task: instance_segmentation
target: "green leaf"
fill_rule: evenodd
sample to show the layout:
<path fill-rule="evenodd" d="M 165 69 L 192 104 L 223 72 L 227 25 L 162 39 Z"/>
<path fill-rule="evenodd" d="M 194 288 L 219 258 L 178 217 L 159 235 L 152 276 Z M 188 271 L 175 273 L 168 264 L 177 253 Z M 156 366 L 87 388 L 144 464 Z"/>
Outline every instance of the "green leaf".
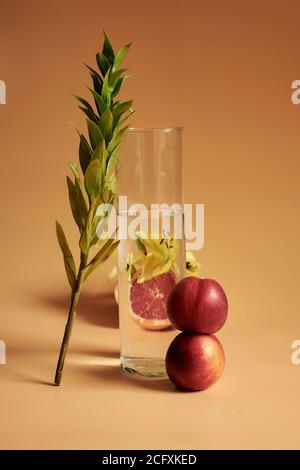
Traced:
<path fill-rule="evenodd" d="M 82 217 L 85 225 L 88 213 L 88 208 L 86 200 L 82 191 L 80 177 L 79 179 L 75 179 L 75 186 L 77 201 L 77 205 L 79 210 L 82 215 Z"/>
<path fill-rule="evenodd" d="M 96 92 L 101 95 L 102 93 L 103 82 L 98 76 L 92 75 L 91 75 L 93 83 L 93 86 Z"/>
<path fill-rule="evenodd" d="M 115 55 L 114 50 L 111 44 L 105 31 L 103 31 L 104 35 L 104 41 L 102 53 L 107 59 L 110 63 L 111 64 L 113 64 L 115 59 Z"/>
<path fill-rule="evenodd" d="M 102 81 L 102 79 L 98 72 L 87 64 L 84 64 L 88 69 L 90 73 L 90 75 L 93 75 L 98 78 L 101 83 Z"/>
<path fill-rule="evenodd" d="M 69 166 L 75 177 L 80 187 L 81 183 L 80 178 L 78 167 L 78 166 L 75 162 L 69 162 Z"/>
<path fill-rule="evenodd" d="M 91 203 L 90 208 L 88 214 L 87 221 L 84 230 L 81 235 L 79 243 L 80 248 L 83 253 L 87 254 L 91 246 L 98 241 L 98 237 L 96 237 L 96 232 L 97 220 L 96 211 L 98 206 L 101 202 L 100 196 L 97 196 Z"/>
<path fill-rule="evenodd" d="M 98 159 L 93 159 L 90 163 L 86 171 L 84 181 L 86 190 L 90 197 L 93 199 L 98 195 L 102 185 L 102 176 L 101 165 Z"/>
<path fill-rule="evenodd" d="M 80 108 L 86 116 L 92 121 L 96 123 L 97 123 L 99 118 L 97 116 L 94 112 L 95 111 L 91 111 L 90 109 L 79 106 L 79 110 Z"/>
<path fill-rule="evenodd" d="M 92 79 L 94 88 L 97 93 L 101 95 L 102 91 L 103 82 L 101 77 L 100 76 L 96 71 L 86 64 L 85 64 L 88 69 L 89 69 L 90 75 Z"/>
<path fill-rule="evenodd" d="M 99 128 L 98 125 L 91 120 L 89 119 L 87 119 L 87 123 L 89 136 L 92 148 L 93 148 L 93 150 L 102 142 L 103 138 L 103 137 Z"/>
<path fill-rule="evenodd" d="M 131 125 L 127 125 L 120 129 L 119 126 L 116 127 L 114 131 L 113 136 L 108 146 L 108 150 L 109 152 L 113 152 L 121 142 L 126 135 L 130 126 Z"/>
<path fill-rule="evenodd" d="M 102 207 L 98 207 L 97 209 L 95 219 L 94 217 L 95 223 L 94 227 L 95 229 L 95 235 L 97 236 L 98 240 L 101 240 L 101 236 L 104 228 L 107 223 L 109 217 L 111 213 L 113 200 L 111 190 L 110 192 L 108 188 L 103 188 L 101 192 L 101 197 L 102 201 L 100 206 L 104 203 L 110 205 L 105 208 Z M 102 209 L 100 210 L 98 212 L 98 209 Z"/>
<path fill-rule="evenodd" d="M 107 187 L 111 193 L 110 200 L 111 198 L 111 204 L 115 203 L 114 202 L 116 189 L 116 183 L 117 181 L 116 176 L 117 175 L 113 174 L 106 179 L 106 183 Z"/>
<path fill-rule="evenodd" d="M 88 109 L 93 113 L 94 113 L 94 111 L 92 107 L 88 101 L 81 97 L 77 95 L 73 94 L 71 95 L 76 99 Z"/>
<path fill-rule="evenodd" d="M 101 96 L 108 107 L 110 107 L 111 103 L 112 90 L 109 84 L 110 69 L 109 69 L 106 74 L 104 78 Z"/>
<path fill-rule="evenodd" d="M 128 76 L 121 77 L 118 79 L 114 87 L 114 88 L 111 93 L 111 96 L 114 97 L 118 94 L 122 85 L 123 81 L 129 78 L 129 75 L 126 75 Z"/>
<path fill-rule="evenodd" d="M 97 109 L 100 115 L 104 112 L 106 108 L 106 104 L 103 100 L 101 96 L 97 92 L 92 89 L 88 87 L 88 88 L 93 95 Z"/>
<path fill-rule="evenodd" d="M 114 123 L 117 123 L 122 115 L 123 114 L 131 109 L 133 102 L 133 100 L 129 100 L 131 101 L 122 101 L 116 104 L 114 108 L 113 109 L 113 117 Z"/>
<path fill-rule="evenodd" d="M 109 239 L 105 244 L 99 251 L 91 261 L 85 269 L 84 280 L 86 280 L 95 269 L 107 259 L 108 259 L 115 250 L 119 244 L 119 240 L 111 239 Z"/>
<path fill-rule="evenodd" d="M 82 233 L 80 238 L 79 245 L 81 251 L 85 254 L 87 254 L 90 246 L 90 238 L 88 230 L 87 231 L 87 227 Z"/>
<path fill-rule="evenodd" d="M 83 230 L 86 222 L 87 214 L 87 205 L 78 182 L 79 181 L 75 180 L 75 184 L 71 181 L 69 177 L 67 177 L 67 182 L 69 195 L 69 199 L 72 212 L 75 221 L 81 231 Z"/>
<path fill-rule="evenodd" d="M 123 125 L 125 121 L 133 115 L 135 114 L 135 111 L 130 111 L 124 118 L 119 121 L 118 125 L 121 126 Z"/>
<path fill-rule="evenodd" d="M 103 78 L 106 74 L 106 73 L 110 67 L 110 64 L 106 57 L 103 53 L 99 52 L 96 56 L 96 60 L 99 68 L 103 76 Z"/>
<path fill-rule="evenodd" d="M 79 153 L 79 157 L 81 168 L 84 175 L 85 173 L 87 168 L 92 158 L 92 150 L 83 134 L 81 134 L 80 137 Z"/>
<path fill-rule="evenodd" d="M 85 254 L 87 254 L 90 247 L 91 231 L 90 214 L 89 212 L 88 219 L 88 220 L 84 229 L 81 235 L 79 242 L 79 246 L 81 251 Z"/>
<path fill-rule="evenodd" d="M 64 261 L 65 268 L 68 280 L 70 285 L 72 289 L 74 289 L 76 280 L 76 269 L 73 257 L 68 245 L 64 232 L 60 224 L 56 220 L 56 231 L 58 242 L 62 252 Z"/>
<path fill-rule="evenodd" d="M 111 154 L 110 154 L 106 163 L 106 174 L 109 175 L 111 171 L 112 171 L 115 164 L 117 160 L 118 156 L 118 146 L 116 146 L 116 147 Z"/>
<path fill-rule="evenodd" d="M 109 108 L 107 107 L 104 112 L 101 116 L 99 120 L 99 126 L 103 136 L 104 136 L 106 142 L 108 142 L 111 136 L 113 119 L 113 116 Z"/>
<path fill-rule="evenodd" d="M 91 212 L 92 210 L 91 227 L 91 234 L 92 244 L 97 243 L 95 242 L 99 241 L 96 231 L 97 231 L 98 222 L 100 217 L 98 216 L 97 211 L 99 205 L 103 204 L 103 189 L 102 187 L 100 194 L 92 201 Z"/>
<path fill-rule="evenodd" d="M 114 87 L 111 95 L 113 99 L 119 92 L 122 84 L 122 83 L 124 79 L 124 77 L 122 77 L 118 79 Z"/>
<path fill-rule="evenodd" d="M 101 168 L 102 181 L 103 181 L 106 169 L 106 159 L 107 153 L 104 140 L 103 141 L 103 142 L 99 144 L 99 145 L 95 150 L 93 154 L 93 159 L 96 159 L 100 162 Z"/>
<path fill-rule="evenodd" d="M 72 267 L 73 272 L 75 273 L 76 271 L 74 260 L 71 251 L 69 247 L 63 230 L 62 227 L 58 221 L 56 221 L 56 230 L 58 242 L 62 252 L 64 256 L 70 260 L 70 264 Z"/>
<path fill-rule="evenodd" d="M 104 138 L 101 143 L 97 146 L 93 153 L 93 155 L 92 159 L 94 160 L 96 159 L 100 161 L 101 164 L 103 157 L 105 154 L 105 149 L 106 151 L 105 145 Z"/>
<path fill-rule="evenodd" d="M 121 64 L 131 45 L 131 43 L 130 43 L 126 45 L 119 50 L 116 56 L 113 67 L 113 71 L 117 69 Z"/>
<path fill-rule="evenodd" d="M 116 71 L 110 73 L 109 80 L 109 84 L 112 89 L 116 86 L 117 82 L 120 77 L 121 74 L 128 70 L 129 69 L 123 68 Z"/>

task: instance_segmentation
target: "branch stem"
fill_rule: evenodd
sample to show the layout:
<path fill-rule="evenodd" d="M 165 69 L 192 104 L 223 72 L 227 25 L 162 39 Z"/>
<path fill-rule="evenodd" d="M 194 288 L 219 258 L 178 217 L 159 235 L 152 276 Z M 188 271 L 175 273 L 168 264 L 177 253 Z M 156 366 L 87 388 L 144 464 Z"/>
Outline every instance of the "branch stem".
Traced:
<path fill-rule="evenodd" d="M 69 310 L 68 319 L 66 324 L 58 361 L 55 376 L 55 385 L 59 386 L 61 382 L 63 371 L 65 359 L 73 327 L 73 325 L 76 315 L 76 311 L 80 295 L 83 282 L 83 270 L 86 266 L 87 262 L 88 254 L 84 255 L 81 251 L 81 260 L 74 288 L 72 289 L 71 296 L 71 300 Z"/>

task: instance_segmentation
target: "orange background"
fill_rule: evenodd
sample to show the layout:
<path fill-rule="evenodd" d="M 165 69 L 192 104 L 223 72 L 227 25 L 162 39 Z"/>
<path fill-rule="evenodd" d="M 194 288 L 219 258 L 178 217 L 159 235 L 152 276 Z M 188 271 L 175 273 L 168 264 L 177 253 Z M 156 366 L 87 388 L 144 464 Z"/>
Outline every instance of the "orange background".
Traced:
<path fill-rule="evenodd" d="M 299 131 L 300 107 L 291 104 L 291 82 L 299 78 L 300 30 L 299 25 L 300 6 L 298 0 L 253 2 L 249 1 L 128 1 L 71 0 L 45 2 L 0 0 L 0 78 L 7 84 L 7 105 L 0 105 L 1 203 L 1 295 L 0 338 L 7 343 L 7 365 L 0 365 L 0 448 L 299 448 L 299 406 L 300 368 L 291 364 L 291 342 L 300 337 L 299 302 L 300 229 L 299 214 Z M 84 121 L 70 92 L 86 95 L 84 85 L 89 80 L 83 62 L 94 65 L 94 56 L 102 42 L 101 28 L 106 29 L 117 48 L 130 41 L 134 43 L 126 62 L 134 75 L 124 86 L 124 98 L 135 98 L 135 126 L 167 126 L 180 125 L 184 127 L 184 172 L 185 202 L 205 203 L 205 248 L 197 255 L 202 265 L 202 276 L 216 278 L 227 290 L 230 306 L 228 322 L 219 335 L 226 352 L 227 366 L 221 381 L 206 392 L 189 394 L 177 393 L 169 382 L 150 383 L 133 381 L 120 375 L 118 363 L 119 350 L 116 308 L 110 294 L 113 287 L 105 281 L 112 260 L 96 274 L 83 295 L 61 389 L 51 386 L 66 315 L 68 289 L 54 231 L 54 219 L 60 220 L 76 248 L 76 234 L 68 206 L 65 179 L 68 161 L 77 159 L 78 137 L 68 124 L 71 120 L 84 129 Z"/>

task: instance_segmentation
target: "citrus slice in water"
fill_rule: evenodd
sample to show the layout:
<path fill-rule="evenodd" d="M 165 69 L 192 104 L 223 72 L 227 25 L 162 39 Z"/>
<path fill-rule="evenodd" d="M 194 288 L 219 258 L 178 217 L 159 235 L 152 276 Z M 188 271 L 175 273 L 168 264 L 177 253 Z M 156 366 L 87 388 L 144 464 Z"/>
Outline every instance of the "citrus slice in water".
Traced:
<path fill-rule="evenodd" d="M 134 319 L 144 328 L 150 330 L 162 330 L 168 328 L 170 324 L 167 311 L 167 300 L 170 292 L 176 284 L 175 278 L 173 272 L 169 272 L 154 277 L 139 284 L 136 278 L 132 283 L 130 289 L 130 298 L 131 312 Z"/>

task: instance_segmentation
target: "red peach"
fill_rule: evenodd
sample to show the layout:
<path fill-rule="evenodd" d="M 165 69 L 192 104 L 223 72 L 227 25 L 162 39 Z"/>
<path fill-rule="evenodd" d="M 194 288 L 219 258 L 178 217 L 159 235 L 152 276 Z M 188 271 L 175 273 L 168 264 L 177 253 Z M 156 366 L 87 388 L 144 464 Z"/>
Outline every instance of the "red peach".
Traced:
<path fill-rule="evenodd" d="M 199 334 L 183 332 L 178 335 L 171 343 L 167 352 L 166 359 L 166 367 L 169 378 L 179 389 L 194 391 L 205 390 L 219 379 L 223 371 L 225 363 L 225 355 L 221 344 L 214 335 Z"/>
<path fill-rule="evenodd" d="M 216 332 L 221 329 L 226 320 L 228 311 L 228 302 L 224 291 L 220 285 L 214 280 L 210 279 L 200 279 L 196 277 L 186 277 L 175 286 L 168 297 L 168 313 L 171 323 L 178 329 L 182 331 L 188 331 L 198 333 L 204 333 L 211 334 Z"/>

